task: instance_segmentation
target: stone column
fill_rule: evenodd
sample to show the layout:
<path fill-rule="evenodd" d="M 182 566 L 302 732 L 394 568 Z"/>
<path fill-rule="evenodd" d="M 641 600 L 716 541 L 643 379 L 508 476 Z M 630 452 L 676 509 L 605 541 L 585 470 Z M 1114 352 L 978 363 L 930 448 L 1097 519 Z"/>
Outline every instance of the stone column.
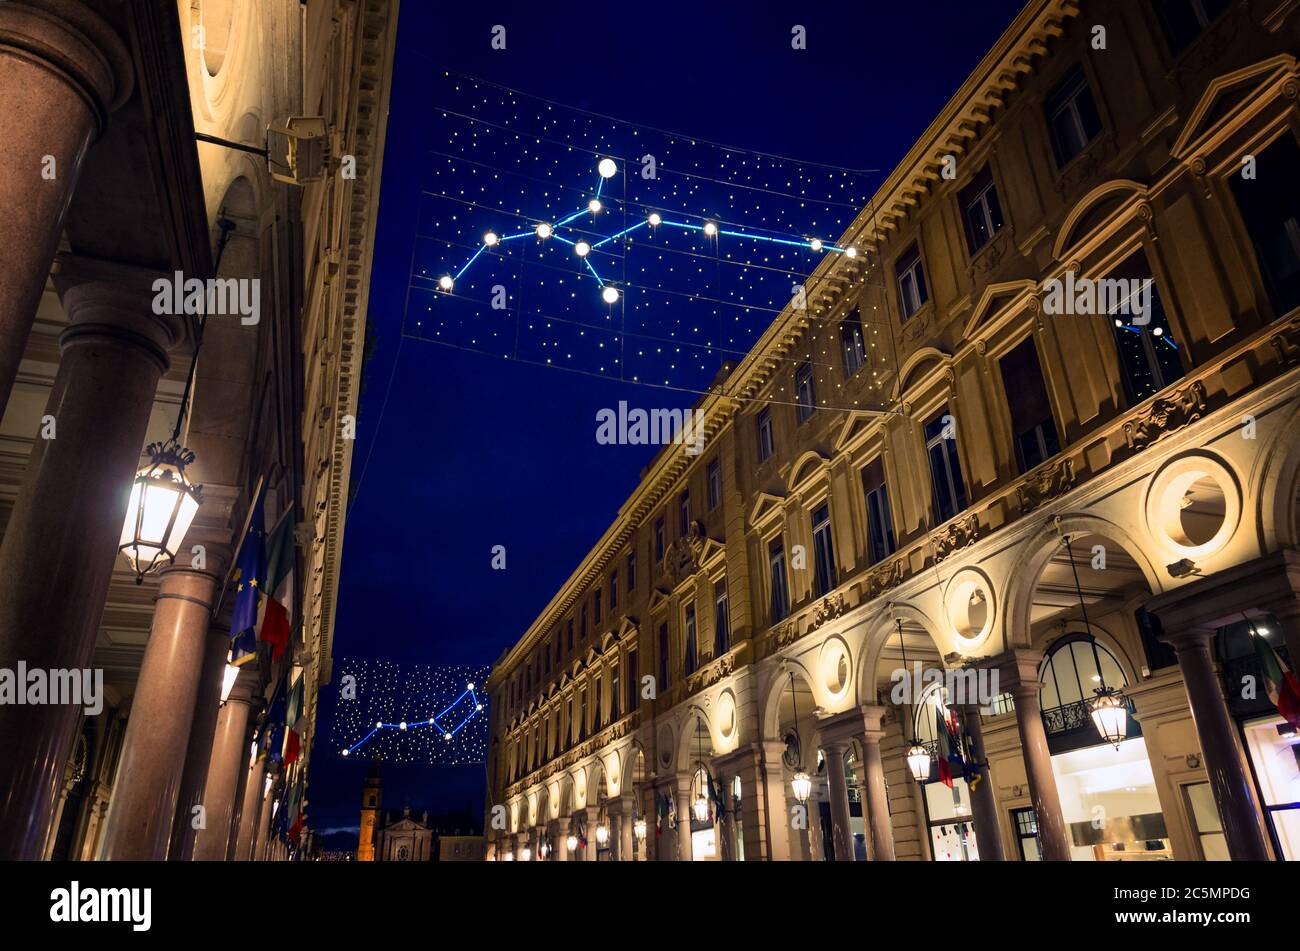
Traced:
<path fill-rule="evenodd" d="M 205 811 L 205 827 L 197 831 L 193 859 L 203 861 L 223 861 L 227 858 L 237 806 L 236 800 L 250 751 L 247 739 L 250 716 L 252 712 L 257 672 L 251 665 L 242 670 L 229 698 L 219 711 L 202 803 Z"/>
<path fill-rule="evenodd" d="M 571 820 L 567 817 L 560 817 L 556 822 L 555 853 L 556 861 L 563 862 L 569 861 L 571 857 L 569 853 L 567 839 L 569 832 Z"/>
<path fill-rule="evenodd" d="M 1042 687 L 1038 672 L 1042 659 L 1042 652 L 1016 649 L 1003 656 L 999 671 L 1008 690 L 1014 697 L 1016 716 L 1032 804 L 1037 818 L 1039 844 L 1044 861 L 1069 861 L 1071 857 L 1068 838 L 1040 710 L 1039 697 Z"/>
<path fill-rule="evenodd" d="M 619 861 L 635 861 L 633 846 L 635 810 L 635 802 L 632 796 L 624 795 L 613 801 L 612 805 L 617 804 L 618 825 L 611 829 L 611 838 L 616 840 L 618 844 L 616 856 Z"/>
<path fill-rule="evenodd" d="M 712 765 L 712 769 L 719 792 L 722 797 L 724 809 L 720 815 L 717 832 L 718 850 L 720 861 L 736 861 L 734 803 L 732 798 L 733 776 L 728 770 L 734 768 L 725 758 L 714 758 Z"/>
<path fill-rule="evenodd" d="M 662 831 L 655 833 L 655 861 L 672 861 L 674 857 L 675 845 L 675 834 L 669 824 L 666 816 L 663 821 Z M 661 782 L 654 786 L 656 797 L 665 796 L 671 801 L 673 795 L 674 781 L 670 780 L 666 782 Z M 659 829 L 658 801 L 656 801 L 656 829 Z"/>
<path fill-rule="evenodd" d="M 1189 628 L 1172 633 L 1166 632 L 1163 639 L 1174 648 L 1189 699 L 1191 711 L 1205 761 L 1206 772 L 1218 809 L 1231 859 L 1235 861 L 1268 861 L 1271 857 L 1260 822 L 1261 811 L 1239 736 L 1226 705 L 1210 649 L 1217 632 L 1215 628 Z"/>
<path fill-rule="evenodd" d="M 596 831 L 599 820 L 599 808 L 595 806 L 589 806 L 585 807 L 586 815 L 586 846 L 583 858 L 586 861 L 596 861 L 597 855 L 597 848 Z"/>
<path fill-rule="evenodd" d="M 896 856 L 880 741 L 884 735 L 884 729 L 870 729 L 859 735 L 860 745 L 863 751 L 863 772 L 864 776 L 863 805 L 868 819 L 873 861 L 894 861 Z"/>
<path fill-rule="evenodd" d="M 834 854 L 835 861 L 855 861 L 847 782 L 845 770 L 845 755 L 849 745 L 846 740 L 823 741 L 828 780 Z"/>
<path fill-rule="evenodd" d="M 0 4 L 0 88 L 7 92 L 0 106 L 0 207 L 7 210 L 0 222 L 0 320 L 0 416 L 6 407 L 84 159 L 94 139 L 104 131 L 109 114 L 125 103 L 132 93 L 134 69 L 129 52 L 111 26 L 83 0 L 11 0 Z"/>
<path fill-rule="evenodd" d="M 65 256 L 54 279 L 70 322 L 59 340 L 62 356 L 46 409 L 56 424 L 56 439 L 35 438 L 22 485 L 0 547 L 0 578 L 4 578 L 5 596 L 0 599 L 0 668 L 87 670 L 91 663 L 126 512 L 130 484 L 138 467 L 158 381 L 168 365 L 167 352 L 185 336 L 182 319 L 153 317 L 151 310 L 153 273 Z M 0 858 L 39 858 L 82 712 L 81 706 L 44 704 L 7 707 L 0 722 Z"/>
<path fill-rule="evenodd" d="M 109 860 L 162 860 L 167 856 L 202 668 L 211 608 L 220 583 L 218 577 L 205 571 L 174 567 L 164 570 L 156 601 L 152 626 L 131 708 L 100 857 Z"/>
<path fill-rule="evenodd" d="M 252 860 L 262 814 L 263 793 L 267 766 L 266 757 L 259 755 L 247 768 L 242 806 L 235 851 L 235 860 L 246 861 Z"/>
<path fill-rule="evenodd" d="M 200 805 L 205 786 L 218 714 L 229 646 L 229 625 L 213 623 L 208 629 L 204 639 L 203 657 L 193 717 L 186 748 L 168 854 L 168 860 L 187 861 L 192 859 L 196 832 L 193 822 L 196 806 Z"/>
<path fill-rule="evenodd" d="M 609 837 L 608 844 L 611 861 L 627 861 L 628 857 L 623 848 L 622 834 L 624 825 L 631 825 L 624 822 L 624 817 L 618 810 L 614 800 L 611 804 L 609 810 Z"/>
<path fill-rule="evenodd" d="M 677 861 L 693 861 L 693 846 L 691 828 L 691 804 L 690 799 L 692 780 L 692 773 L 678 773 L 676 777 L 675 794 L 675 809 L 677 821 Z"/>
<path fill-rule="evenodd" d="M 980 861 L 1004 861 L 1005 857 L 1002 838 L 1000 832 L 998 811 L 983 738 L 980 708 L 979 704 L 966 704 L 963 710 L 965 727 L 979 755 L 984 761 L 980 763 L 982 776 L 979 783 L 970 791 L 977 846 Z"/>
<path fill-rule="evenodd" d="M 257 837 L 253 857 L 255 861 L 268 861 L 271 830 L 271 824 L 273 804 L 275 802 L 277 781 L 278 777 L 276 773 L 268 771 L 267 775 L 272 777 L 271 789 L 263 795 L 260 810 L 260 817 L 257 832 Z"/>
<path fill-rule="evenodd" d="M 785 747 L 783 740 L 761 742 L 761 770 L 758 784 L 762 787 L 762 803 L 765 808 L 763 819 L 769 846 L 767 858 L 774 861 L 787 861 L 792 859 L 791 826 L 782 763 Z"/>

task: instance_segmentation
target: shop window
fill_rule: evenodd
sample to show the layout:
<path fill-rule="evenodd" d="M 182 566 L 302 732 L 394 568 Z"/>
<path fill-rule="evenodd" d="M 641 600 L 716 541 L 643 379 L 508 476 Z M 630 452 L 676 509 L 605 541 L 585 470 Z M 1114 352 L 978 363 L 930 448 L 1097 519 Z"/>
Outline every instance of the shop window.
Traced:
<path fill-rule="evenodd" d="M 1105 312 L 1112 324 L 1124 390 L 1130 406 L 1140 403 L 1181 378 L 1184 373 L 1180 347 L 1173 334 L 1164 310 L 1159 291 L 1144 253 L 1139 250 L 1107 276 L 1106 280 L 1124 279 L 1135 293 L 1116 294 Z"/>
<path fill-rule="evenodd" d="M 979 859 L 967 783 L 962 777 L 954 777 L 951 788 L 940 782 L 929 782 L 924 785 L 924 797 L 927 822 L 929 828 L 932 856 L 935 861 L 975 861 Z"/>
<path fill-rule="evenodd" d="M 1042 861 L 1042 857 L 1038 837 L 1038 829 L 1035 811 L 1031 806 L 1012 810 L 1010 814 L 1017 841 L 1021 861 Z"/>
<path fill-rule="evenodd" d="M 1249 759 L 1256 781 L 1260 800 L 1278 857 L 1286 861 L 1300 860 L 1300 736 L 1295 727 L 1276 715 L 1269 715 L 1244 723 L 1243 728 Z"/>
<path fill-rule="evenodd" d="M 862 469 L 863 490 L 867 514 L 868 553 L 872 565 L 893 554 L 896 549 L 894 526 L 882 461 L 878 457 Z"/>
<path fill-rule="evenodd" d="M 986 246 L 1003 227 L 1003 217 L 997 192 L 990 167 L 986 165 L 981 171 L 959 194 L 959 203 L 963 214 L 969 251 L 973 255 Z"/>
<path fill-rule="evenodd" d="M 1256 156 L 1256 173 L 1254 179 L 1246 179 L 1237 173 L 1231 177 L 1231 188 L 1250 237 L 1276 315 L 1281 316 L 1300 306 L 1300 184 L 1295 171 L 1300 165 L 1300 148 L 1292 134 L 1283 135 Z"/>
<path fill-rule="evenodd" d="M 1231 0 L 1155 0 L 1154 4 L 1171 52 L 1176 58 L 1184 51 L 1230 6 Z"/>
<path fill-rule="evenodd" d="M 895 269 L 900 308 L 904 322 L 914 315 L 928 301 L 928 296 L 923 266 L 917 242 L 913 242 L 903 253 L 895 264 Z"/>
<path fill-rule="evenodd" d="M 1045 101 L 1045 112 L 1058 165 L 1063 167 L 1084 150 L 1101 132 L 1102 124 L 1095 99 L 1082 66 L 1077 64 L 1056 86 Z"/>
<path fill-rule="evenodd" d="M 1010 411 L 1017 463 L 1021 473 L 1028 472 L 1059 452 L 1060 445 L 1035 343 L 1031 335 L 1024 340 L 1000 360 L 1000 368 Z"/>
<path fill-rule="evenodd" d="M 945 406 L 925 425 L 925 441 L 932 477 L 932 491 L 937 525 L 947 521 L 966 508 L 968 501 L 957 452 L 955 434 L 955 425 Z"/>

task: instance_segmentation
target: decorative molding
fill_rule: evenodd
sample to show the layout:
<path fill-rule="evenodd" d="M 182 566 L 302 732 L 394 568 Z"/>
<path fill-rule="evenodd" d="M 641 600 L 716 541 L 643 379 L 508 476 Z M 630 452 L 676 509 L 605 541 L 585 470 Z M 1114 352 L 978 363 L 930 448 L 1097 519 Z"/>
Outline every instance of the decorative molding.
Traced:
<path fill-rule="evenodd" d="M 1165 436 L 1177 431 L 1201 418 L 1207 407 L 1205 383 L 1197 380 L 1173 392 L 1169 398 L 1156 398 L 1143 419 L 1126 421 L 1123 425 L 1123 430 L 1128 447 L 1135 451 L 1141 451 Z"/>
<path fill-rule="evenodd" d="M 934 557 L 936 565 L 953 553 L 974 543 L 980 536 L 980 526 L 977 513 L 971 513 L 970 515 L 950 521 L 934 540 L 935 553 Z"/>
<path fill-rule="evenodd" d="M 1073 460 L 1066 458 L 1055 464 L 1041 467 L 1025 481 L 1017 487 L 1019 506 L 1022 514 L 1027 514 L 1045 502 L 1063 494 L 1074 487 L 1074 471 Z"/>
<path fill-rule="evenodd" d="M 840 592 L 824 598 L 816 607 L 811 620 L 810 629 L 815 630 L 821 627 L 826 623 L 843 615 L 848 609 L 844 594 Z"/>

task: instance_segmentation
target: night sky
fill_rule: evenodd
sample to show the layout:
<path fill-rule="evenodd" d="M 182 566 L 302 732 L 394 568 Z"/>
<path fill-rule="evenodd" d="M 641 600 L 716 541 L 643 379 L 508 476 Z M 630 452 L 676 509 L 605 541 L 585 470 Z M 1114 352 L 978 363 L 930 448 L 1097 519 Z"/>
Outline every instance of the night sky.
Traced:
<path fill-rule="evenodd" d="M 856 202 L 870 196 L 1018 12 L 1020 2 L 764 4 L 439 4 L 409 0 L 402 5 L 368 319 L 373 349 L 365 369 L 334 642 L 335 682 L 324 687 L 310 782 L 310 824 L 320 832 L 356 827 L 365 755 L 343 758 L 335 747 L 353 716 L 335 717 L 340 675 L 350 661 L 389 661 L 397 695 L 417 693 L 434 667 L 483 668 L 518 638 L 613 519 L 657 447 L 597 445 L 595 413 L 624 401 L 647 408 L 689 407 L 724 359 L 742 354 L 821 256 L 801 247 L 721 236 L 711 242 L 688 228 L 645 227 L 592 253 L 593 266 L 622 296 L 613 307 L 600 301 L 600 284 L 566 244 L 528 236 L 481 256 L 446 295 L 436 289 L 439 275 L 458 272 L 490 229 L 504 237 L 575 212 L 591 198 L 599 155 L 655 154 L 667 167 L 653 183 L 621 171 L 603 186 L 604 209 L 555 234 L 594 243 L 644 219 L 651 207 L 686 225 L 717 219 L 749 234 L 838 237 Z M 484 766 L 432 765 L 415 762 L 385 764 L 385 806 L 442 812 L 483 809 Z M 505 313 L 489 309 L 490 290 L 500 283 L 511 301 Z M 790 48 L 794 24 L 807 27 L 807 50 Z M 506 50 L 491 49 L 492 27 L 506 26 Z M 492 570 L 494 545 L 505 545 L 507 570 Z M 428 717 L 433 710 L 392 710 L 391 717 Z"/>

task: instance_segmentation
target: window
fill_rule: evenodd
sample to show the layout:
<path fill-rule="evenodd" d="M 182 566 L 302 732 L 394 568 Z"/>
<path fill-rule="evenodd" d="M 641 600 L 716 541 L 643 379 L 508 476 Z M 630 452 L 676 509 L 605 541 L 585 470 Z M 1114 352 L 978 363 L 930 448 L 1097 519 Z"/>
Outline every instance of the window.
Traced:
<path fill-rule="evenodd" d="M 959 194 L 959 203 L 963 213 L 969 250 L 972 255 L 984 247 L 1003 227 L 1003 215 L 990 168 L 987 164 Z"/>
<path fill-rule="evenodd" d="M 714 647 L 713 656 L 718 657 L 726 653 L 730 648 L 728 596 L 726 583 L 724 579 L 715 585 Z"/>
<path fill-rule="evenodd" d="M 656 562 L 661 562 L 665 553 L 665 529 L 664 520 L 662 517 L 656 520 L 654 527 L 654 544 L 655 558 Z"/>
<path fill-rule="evenodd" d="M 638 707 L 640 689 L 638 671 L 638 651 L 630 651 L 627 656 L 628 712 L 635 711 Z"/>
<path fill-rule="evenodd" d="M 811 363 L 803 363 L 796 369 L 795 378 L 795 392 L 798 405 L 798 419 L 801 424 L 813 415 L 816 408 L 813 375 Z"/>
<path fill-rule="evenodd" d="M 1076 65 L 1057 85 L 1046 101 L 1045 110 L 1058 166 L 1065 166 L 1099 135 L 1102 127 L 1097 105 L 1081 65 Z"/>
<path fill-rule="evenodd" d="M 688 605 L 685 611 L 685 625 L 684 672 L 687 677 L 693 674 L 697 666 L 696 648 L 697 644 L 696 614 L 694 605 Z"/>
<path fill-rule="evenodd" d="M 609 605 L 611 614 L 617 610 L 618 604 L 618 593 L 619 589 L 618 582 L 618 570 L 611 571 L 609 586 Z"/>
<path fill-rule="evenodd" d="M 610 721 L 613 722 L 618 720 L 620 716 L 620 672 L 619 667 L 617 664 L 611 669 L 610 714 Z"/>
<path fill-rule="evenodd" d="M 579 741 L 584 740 L 587 735 L 588 714 L 587 699 L 587 692 L 584 690 L 580 692 L 580 707 L 581 705 L 579 724 Z"/>
<path fill-rule="evenodd" d="M 1060 446 L 1033 336 L 1024 340 L 1000 360 L 1000 368 L 1010 412 L 1016 455 L 1020 473 L 1027 472 L 1058 453 Z"/>
<path fill-rule="evenodd" d="M 885 482 L 883 464 L 878 457 L 861 470 L 867 515 L 868 553 L 872 564 L 886 558 L 897 549 L 887 486 Z"/>
<path fill-rule="evenodd" d="M 858 309 L 854 308 L 839 324 L 839 333 L 845 373 L 846 378 L 852 376 L 865 364 L 865 341 Z"/>
<path fill-rule="evenodd" d="M 1249 233 L 1270 299 L 1278 317 L 1300 306 L 1300 186 L 1294 170 L 1300 166 L 1300 148 L 1292 135 L 1285 134 L 1256 156 L 1257 178 L 1249 181 L 1236 174 L 1231 177 L 1232 191 Z"/>
<path fill-rule="evenodd" d="M 1179 346 L 1175 341 L 1148 263 L 1144 254 L 1139 250 L 1115 269 L 1106 279 L 1128 279 L 1130 292 L 1116 295 L 1107 312 L 1112 324 L 1124 390 L 1131 406 L 1142 402 L 1182 377 L 1183 371 Z M 1137 312 L 1146 307 L 1146 323 L 1139 325 Z"/>
<path fill-rule="evenodd" d="M 771 592 L 770 599 L 770 614 L 772 624 L 782 620 L 789 614 L 789 599 L 783 541 L 778 538 L 770 543 L 768 551 L 769 557 L 769 571 Z"/>
<path fill-rule="evenodd" d="M 566 645 L 566 652 L 571 654 L 574 649 L 574 621 L 571 617 L 567 622 Z"/>
<path fill-rule="evenodd" d="M 771 415 L 769 409 L 765 408 L 758 413 L 757 423 L 759 454 L 760 462 L 772 457 L 774 450 L 774 442 Z"/>
<path fill-rule="evenodd" d="M 1156 0 L 1155 4 L 1160 21 L 1171 51 L 1176 58 L 1193 43 L 1230 5 L 1231 0 Z"/>
<path fill-rule="evenodd" d="M 604 721 L 602 688 L 604 679 L 602 674 L 595 679 L 594 712 L 595 723 L 594 726 L 597 731 L 603 727 Z"/>
<path fill-rule="evenodd" d="M 1021 861 L 1042 861 L 1041 851 L 1039 847 L 1038 830 L 1035 811 L 1032 807 L 1011 810 L 1010 814 L 1017 841 Z"/>
<path fill-rule="evenodd" d="M 635 590 L 636 580 L 636 553 L 633 551 L 627 555 L 627 590 L 632 593 Z"/>
<path fill-rule="evenodd" d="M 719 459 L 715 458 L 709 462 L 707 469 L 707 494 L 709 510 L 714 511 L 720 503 L 721 489 L 720 463 Z"/>
<path fill-rule="evenodd" d="M 924 271 L 919 252 L 919 245 L 915 241 L 900 257 L 895 265 L 899 302 L 903 320 L 906 320 L 915 314 L 928 300 Z"/>
<path fill-rule="evenodd" d="M 594 594 L 594 620 L 597 625 L 601 624 L 602 616 L 602 608 L 603 594 L 602 589 L 597 588 Z"/>
<path fill-rule="evenodd" d="M 664 690 L 670 685 L 669 628 L 667 623 L 662 623 L 659 628 L 658 635 L 658 690 Z"/>
<path fill-rule="evenodd" d="M 581 641 L 585 643 L 588 637 L 588 610 L 585 604 L 580 608 L 580 628 L 579 632 Z"/>
<path fill-rule="evenodd" d="M 1208 782 L 1200 782 L 1182 786 L 1194 830 L 1197 835 L 1202 854 L 1202 859 L 1208 861 L 1229 861 L 1230 857 L 1219 813 Z"/>
<path fill-rule="evenodd" d="M 814 512 L 812 519 L 815 565 L 815 592 L 818 597 L 826 595 L 837 586 L 837 575 L 835 566 L 832 533 L 828 504 L 824 504 Z"/>
<path fill-rule="evenodd" d="M 932 478 L 932 490 L 937 524 L 945 522 L 966 508 L 968 501 L 956 448 L 955 425 L 945 406 L 925 427 L 926 448 L 929 459 Z"/>
<path fill-rule="evenodd" d="M 690 497 L 689 490 L 680 494 L 679 501 L 679 532 L 680 536 L 686 536 L 689 531 L 691 517 L 690 506 Z"/>

